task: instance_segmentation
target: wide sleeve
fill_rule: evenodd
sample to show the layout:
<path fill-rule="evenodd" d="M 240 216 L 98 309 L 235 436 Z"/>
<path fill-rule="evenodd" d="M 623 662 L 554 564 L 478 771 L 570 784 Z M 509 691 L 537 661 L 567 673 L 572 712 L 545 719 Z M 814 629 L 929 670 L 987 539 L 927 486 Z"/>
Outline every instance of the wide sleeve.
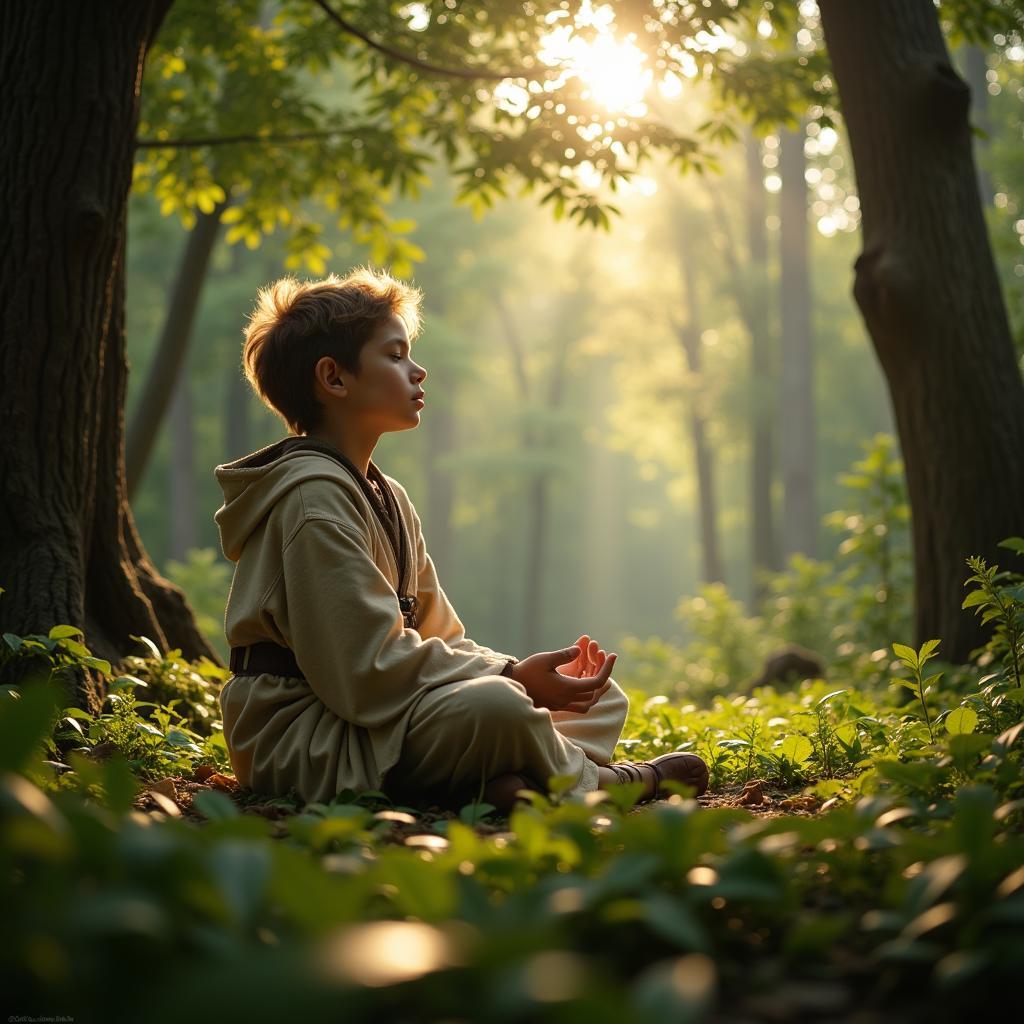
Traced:
<path fill-rule="evenodd" d="M 372 558 L 368 538 L 360 532 L 331 519 L 307 519 L 282 551 L 285 620 L 277 622 L 312 690 L 325 705 L 346 721 L 369 729 L 385 725 L 401 714 L 416 691 L 500 671 L 493 655 L 453 648 L 439 637 L 424 638 L 418 631 L 404 628 L 401 610 L 393 587 Z"/>
<path fill-rule="evenodd" d="M 423 637 L 437 637 L 454 650 L 486 657 L 496 663 L 492 671 L 499 673 L 510 662 L 515 663 L 517 659 L 476 643 L 465 635 L 465 628 L 440 584 L 434 564 L 427 551 L 418 514 L 410 503 L 416 552 L 417 568 L 418 630 Z"/>

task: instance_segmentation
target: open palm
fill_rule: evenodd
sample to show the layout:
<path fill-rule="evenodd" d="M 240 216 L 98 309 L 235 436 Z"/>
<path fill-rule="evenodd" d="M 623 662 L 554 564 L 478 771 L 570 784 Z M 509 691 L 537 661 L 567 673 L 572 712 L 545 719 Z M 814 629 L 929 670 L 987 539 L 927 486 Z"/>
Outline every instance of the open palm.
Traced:
<path fill-rule="evenodd" d="M 574 660 L 558 666 L 557 670 L 560 674 L 577 678 L 591 677 L 597 674 L 607 657 L 606 652 L 600 648 L 598 644 L 587 635 L 583 635 L 575 642 L 579 652 Z"/>

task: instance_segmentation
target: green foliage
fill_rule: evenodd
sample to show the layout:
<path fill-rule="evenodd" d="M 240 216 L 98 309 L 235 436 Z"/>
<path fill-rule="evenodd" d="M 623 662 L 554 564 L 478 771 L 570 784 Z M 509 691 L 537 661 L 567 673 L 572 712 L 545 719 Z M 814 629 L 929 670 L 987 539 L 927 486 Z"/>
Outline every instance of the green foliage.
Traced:
<path fill-rule="evenodd" d="M 992 784 L 970 784 L 940 803 L 892 794 L 863 796 L 817 817 L 752 818 L 740 809 L 703 809 L 679 796 L 636 815 L 590 799 L 538 800 L 514 813 L 505 832 L 480 832 L 454 819 L 438 835 L 412 814 L 342 802 L 308 807 L 275 820 L 243 813 L 223 793 L 198 793 L 193 805 L 204 824 L 131 809 L 133 787 L 120 762 L 83 763 L 81 789 L 55 789 L 13 772 L 0 781 L 2 894 L 8 940 L 0 946 L 0 969 L 9 1006 L 27 1006 L 44 997 L 82 1015 L 169 1021 L 185 1005 L 261 1020 L 343 1013 L 346 1020 L 449 1019 L 472 1010 L 473 1019 L 701 1020 L 808 986 L 837 1013 L 880 1003 L 895 1014 L 976 1010 L 1016 986 L 1024 911 L 1024 840 L 1019 833 L 1022 801 L 1003 801 Z M 55 705 L 43 689 L 33 737 L 41 739 Z M 0 735 L 29 696 L 0 703 Z M 153 1002 L 152 991 L 171 987 L 176 999 Z M 790 743 L 788 753 L 806 762 L 806 750 Z"/>
<path fill-rule="evenodd" d="M 931 640 L 925 642 L 918 651 L 903 644 L 893 643 L 893 650 L 897 657 L 913 674 L 913 681 L 909 685 L 919 699 L 931 742 L 935 741 L 934 732 L 926 698 L 927 693 L 940 681 L 941 672 L 925 678 L 923 672 L 926 662 L 937 656 L 936 651 L 939 645 L 940 640 Z"/>
<path fill-rule="evenodd" d="M 999 659 L 1002 664 L 1002 671 L 1011 678 L 1014 687 L 1020 696 L 1022 681 L 1022 664 L 1024 660 L 1024 575 L 1009 571 L 1000 571 L 997 565 L 988 566 L 982 557 L 970 557 L 967 563 L 972 572 L 965 585 L 974 587 L 963 601 L 963 609 L 973 608 L 983 624 L 993 623 L 993 634 L 982 652 L 989 659 Z M 1024 539 L 1015 537 L 1004 541 L 1000 545 L 1019 555 L 1024 555 Z"/>
<path fill-rule="evenodd" d="M 231 580 L 231 570 L 228 564 L 219 559 L 216 549 L 212 548 L 194 548 L 188 551 L 184 562 L 169 560 L 165 569 L 167 577 L 185 592 L 190 606 L 194 611 L 198 628 L 226 661 L 228 652 L 223 623 L 226 600 Z"/>
<path fill-rule="evenodd" d="M 261 1020 L 343 1013 L 347 1020 L 432 1019 L 494 1019 L 693 1021 L 751 1013 L 757 1005 L 784 1005 L 805 988 L 836 1017 L 882 1006 L 897 1019 L 924 1014 L 946 1020 L 997 1002 L 1016 987 L 1024 944 L 1024 784 L 1021 780 L 1024 703 L 1013 685 L 1011 643 L 998 647 L 1004 668 L 991 675 L 924 676 L 939 642 L 892 649 L 913 678 L 923 714 L 887 704 L 887 689 L 813 680 L 786 694 L 764 686 L 751 697 L 713 698 L 705 708 L 634 691 L 621 749 L 639 759 L 674 750 L 695 750 L 710 762 L 714 796 L 757 779 L 789 790 L 761 817 L 739 807 L 701 806 L 679 796 L 638 812 L 638 786 L 569 797 L 570 778 L 552 779 L 552 795 L 536 794 L 504 824 L 493 824 L 493 808 L 475 802 L 447 818 L 389 805 L 382 793 L 341 793 L 329 804 L 263 801 L 200 787 L 184 806 L 143 793 L 159 779 L 189 778 L 200 765 L 228 766 L 214 696 L 223 673 L 154 648 L 120 667 L 99 715 L 68 706 L 59 673 L 101 672 L 77 629 L 57 626 L 47 638 L 4 637 L 7 658 L 33 656 L 48 672 L 0 695 L 0 888 L 8 940 L 0 945 L 0 974 L 10 1006 L 36 1005 L 43 996 L 78 1014 L 168 1020 L 184 1005 Z M 686 610 L 704 658 L 724 674 L 747 671 L 738 653 L 715 649 L 743 614 L 723 590 L 711 590 Z M 1005 625 L 1010 579 L 975 561 L 972 581 Z M 174 1002 L 153 1003 L 152 989 L 174 986 Z"/>
<path fill-rule="evenodd" d="M 885 679 L 888 638 L 910 632 L 911 570 L 908 509 L 901 460 L 894 455 L 894 438 L 880 434 L 865 445 L 866 453 L 839 479 L 856 504 L 827 516 L 825 521 L 840 535 L 835 564 L 794 556 L 787 570 L 766 577 L 768 594 L 761 616 L 748 616 L 742 603 L 731 596 L 723 583 L 703 586 L 697 596 L 681 600 L 676 613 L 687 642 L 679 648 L 659 638 L 625 640 L 622 650 L 628 659 L 631 683 L 653 693 L 671 690 L 681 699 L 699 701 L 747 687 L 772 651 L 792 643 L 821 654 L 865 685 L 875 685 Z"/>

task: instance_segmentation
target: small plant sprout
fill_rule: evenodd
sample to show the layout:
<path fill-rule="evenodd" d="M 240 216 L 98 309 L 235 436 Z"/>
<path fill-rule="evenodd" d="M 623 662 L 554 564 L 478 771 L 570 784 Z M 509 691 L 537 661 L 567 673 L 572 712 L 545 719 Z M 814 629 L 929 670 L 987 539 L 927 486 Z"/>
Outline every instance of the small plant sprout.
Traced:
<path fill-rule="evenodd" d="M 1000 570 L 998 565 L 989 566 L 983 558 L 976 556 L 966 559 L 972 574 L 965 582 L 965 586 L 974 586 L 963 602 L 963 609 L 974 608 L 981 617 L 982 624 L 994 623 L 993 635 L 986 648 L 995 656 L 1002 659 L 1006 671 L 1012 675 L 1014 685 L 1019 691 L 1021 684 L 1024 637 L 1024 578 L 1019 574 Z M 1001 542 L 1001 546 L 1024 556 L 1024 538 L 1016 537 Z"/>
<path fill-rule="evenodd" d="M 930 739 L 933 744 L 935 739 L 932 723 L 926 700 L 926 691 L 941 678 L 942 672 L 923 678 L 923 670 L 926 663 L 935 657 L 940 641 L 936 639 L 927 641 L 917 651 L 906 645 L 895 643 L 891 646 L 896 656 L 913 674 L 913 680 L 898 680 L 902 684 L 916 692 L 922 708 Z"/>

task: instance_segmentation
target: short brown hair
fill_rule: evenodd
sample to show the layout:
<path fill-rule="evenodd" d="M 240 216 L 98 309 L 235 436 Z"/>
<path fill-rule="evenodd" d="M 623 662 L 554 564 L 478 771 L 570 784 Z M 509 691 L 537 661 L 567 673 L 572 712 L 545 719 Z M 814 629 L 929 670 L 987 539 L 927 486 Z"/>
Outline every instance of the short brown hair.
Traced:
<path fill-rule="evenodd" d="M 263 402 L 281 417 L 294 434 L 307 433 L 317 426 L 322 412 L 313 387 L 314 368 L 321 357 L 330 356 L 346 371 L 358 376 L 361 350 L 380 324 L 391 315 L 397 315 L 405 325 L 411 342 L 419 332 L 421 291 L 382 272 L 360 267 L 341 278 L 333 274 L 320 281 L 301 282 L 292 277 L 284 277 L 261 289 L 245 331 L 243 361 L 246 377 Z"/>

